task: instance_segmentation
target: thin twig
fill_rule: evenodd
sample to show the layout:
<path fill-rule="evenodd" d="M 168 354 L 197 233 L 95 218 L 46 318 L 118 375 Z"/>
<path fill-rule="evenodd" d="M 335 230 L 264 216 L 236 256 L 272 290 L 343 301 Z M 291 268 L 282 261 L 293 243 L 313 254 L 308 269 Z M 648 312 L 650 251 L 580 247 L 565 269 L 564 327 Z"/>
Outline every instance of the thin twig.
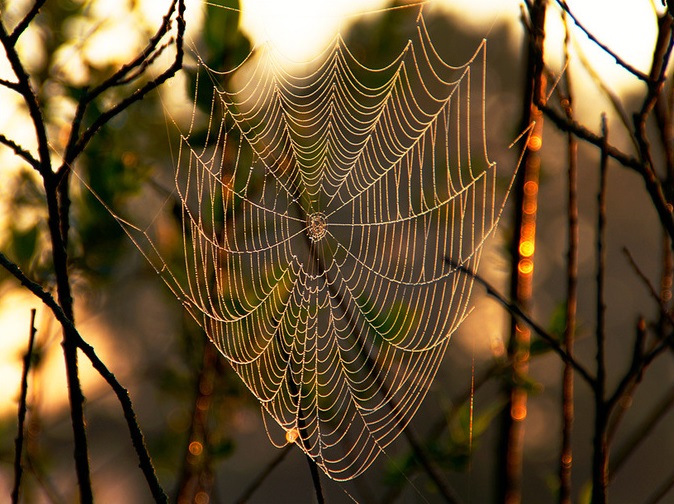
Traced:
<path fill-rule="evenodd" d="M 645 504 L 656 504 L 662 501 L 662 500 L 674 487 L 674 471 L 668 477 L 656 490 L 645 502 Z"/>
<path fill-rule="evenodd" d="M 34 343 L 36 331 L 35 324 L 36 309 L 31 309 L 29 336 L 28 348 L 24 357 L 20 394 L 18 414 L 18 434 L 15 443 L 15 449 L 14 470 L 15 474 L 14 485 L 11 496 L 13 504 L 17 504 L 19 501 L 20 488 L 23 469 L 21 464 L 24 440 L 24 426 L 27 410 L 28 376 L 32 360 Z"/>
<path fill-rule="evenodd" d="M 576 326 L 577 304 L 578 262 L 579 224 L 578 219 L 577 160 L 578 142 L 573 134 L 567 132 L 568 182 L 567 210 L 568 218 L 568 234 L 566 302 L 566 321 L 563 340 L 565 349 L 569 356 L 573 356 Z M 573 454 L 571 441 L 572 437 L 574 417 L 574 372 L 572 366 L 568 363 L 564 363 L 562 379 L 562 429 L 559 473 L 560 479 L 559 504 L 570 504 L 572 496 L 572 468 Z M 568 120 L 573 120 L 573 107 L 574 103 L 570 71 L 565 71 L 566 95 L 564 106 Z M 568 49 L 570 37 L 567 18 L 564 14 L 563 19 L 566 33 L 564 45 L 564 58 L 568 66 L 569 56 Z"/>
<path fill-rule="evenodd" d="M 138 455 L 141 469 L 157 502 L 168 502 L 168 499 L 157 478 L 149 454 L 145 445 L 143 436 L 137 421 L 131 400 L 127 390 L 121 385 L 96 354 L 93 348 L 80 336 L 72 322 L 66 315 L 53 297 L 38 284 L 30 279 L 12 262 L 0 251 L 0 265 L 16 278 L 19 282 L 40 299 L 52 312 L 61 325 L 71 332 L 77 345 L 88 358 L 93 366 L 112 388 L 121 404 L 134 447 Z"/>
<path fill-rule="evenodd" d="M 648 278 L 638 265 L 636 261 L 628 249 L 624 246 L 623 252 L 635 272 L 649 291 L 650 296 L 658 305 L 661 316 L 665 318 L 674 326 L 674 314 L 670 313 L 667 306 L 661 297 L 657 292 Z"/>
<path fill-rule="evenodd" d="M 47 140 L 46 125 L 38 100 L 37 96 L 31 86 L 29 76 L 23 65 L 15 46 L 15 42 L 7 32 L 3 24 L 0 19 L 0 42 L 4 48 L 8 60 L 17 79 L 17 90 L 22 96 L 27 106 L 36 134 L 40 163 L 36 165 L 30 164 L 36 168 L 45 178 L 51 171 L 49 145 Z"/>
<path fill-rule="evenodd" d="M 602 136 L 595 133 L 575 120 L 570 120 L 553 107 L 541 103 L 537 105 L 553 123 L 561 130 L 565 132 L 570 132 L 579 138 L 602 149 Z M 632 169 L 638 172 L 641 170 L 641 162 L 637 158 L 623 152 L 614 146 L 607 144 L 607 152 L 609 156 L 617 161 L 624 166 Z"/>
<path fill-rule="evenodd" d="M 608 129 L 606 116 L 602 114 L 602 130 L 604 142 L 602 146 L 598 200 L 597 235 L 596 251 L 597 259 L 596 288 L 596 352 L 597 374 L 594 393 L 595 405 L 595 418 L 593 448 L 593 454 L 592 503 L 601 504 L 607 502 L 608 466 L 608 451 L 606 431 L 610 408 L 605 401 L 606 373 L 605 344 L 606 346 L 605 315 L 606 308 L 604 296 L 605 271 L 606 197 L 607 188 L 608 142 Z"/>
<path fill-rule="evenodd" d="M 139 466 L 144 476 L 154 498 L 156 503 L 168 503 L 168 498 L 161 485 L 156 475 L 152 460 L 147 449 L 142 432 L 138 423 L 131 399 L 127 389 L 121 385 L 114 375 L 99 358 L 95 352 L 94 348 L 90 345 L 78 335 L 77 346 L 87 357 L 96 371 L 102 376 L 115 393 L 121 405 L 133 445 L 139 460 Z"/>
<path fill-rule="evenodd" d="M 443 478 L 437 466 L 428 455 L 421 443 L 417 440 L 416 436 L 410 427 L 406 426 L 403 432 L 416 458 L 419 463 L 446 501 L 452 503 L 456 503 L 460 502 L 459 497 L 454 490 Z"/>
<path fill-rule="evenodd" d="M 235 504 L 245 504 L 261 486 L 266 479 L 291 451 L 294 445 L 293 444 L 289 444 L 284 447 L 281 450 L 275 458 L 271 460 L 246 488 L 242 494 L 236 499 Z"/>
<path fill-rule="evenodd" d="M 614 392 L 607 401 L 607 407 L 613 407 L 623 396 L 625 391 L 635 379 L 642 375 L 649 365 L 664 351 L 674 345 L 674 331 L 667 336 L 659 341 L 647 352 L 643 354 L 637 364 L 632 366 L 629 371 L 618 384 Z"/>
<path fill-rule="evenodd" d="M 3 79 L 0 78 L 0 86 L 5 87 L 11 90 L 15 91 L 19 93 L 21 92 L 21 87 L 19 83 L 18 82 L 10 81 Z"/>
<path fill-rule="evenodd" d="M 54 174 L 51 167 L 50 148 L 46 131 L 46 123 L 36 94 L 31 86 L 30 79 L 15 46 L 15 42 L 0 21 L 0 39 L 17 81 L 20 92 L 27 106 L 35 131 L 39 156 L 39 163 L 33 166 L 42 176 L 47 203 L 49 235 L 51 240 L 53 262 L 60 308 L 72 326 L 73 319 L 72 299 L 68 274 L 67 255 L 61 235 L 59 217 L 59 206 Z M 63 324 L 63 347 L 74 441 L 74 456 L 81 502 L 86 503 L 93 501 L 84 413 L 84 399 L 79 378 L 77 359 L 77 348 L 74 342 L 74 332 Z"/>
<path fill-rule="evenodd" d="M 562 347 L 558 340 L 549 333 L 526 314 L 522 310 L 519 306 L 507 300 L 488 282 L 482 277 L 476 273 L 462 265 L 457 264 L 449 258 L 444 259 L 458 270 L 469 276 L 482 285 L 486 290 L 488 294 L 502 304 L 507 311 L 524 321 L 527 325 L 533 329 L 536 334 L 549 344 L 552 350 L 559 355 L 564 362 L 568 362 L 581 377 L 586 381 L 589 386 L 594 388 L 595 384 L 595 378 L 591 376 L 590 372 L 572 356 L 567 353 Z"/>
<path fill-rule="evenodd" d="M 565 11 L 583 33 L 606 53 L 614 59 L 616 63 L 639 79 L 645 82 L 649 82 L 649 77 L 625 61 L 607 46 L 598 40 L 598 38 L 582 24 L 569 8 L 565 0 L 557 0 L 558 5 Z"/>
<path fill-rule="evenodd" d="M 325 500 L 320 479 L 320 475 L 318 470 L 318 466 L 311 456 L 307 452 L 306 457 L 309 466 L 313 484 L 315 491 L 318 504 L 324 504 Z"/>
<path fill-rule="evenodd" d="M 12 140 L 8 138 L 4 135 L 0 133 L 0 143 L 5 145 L 13 150 L 15 154 L 21 158 L 37 170 L 39 170 L 40 162 L 32 156 L 32 154 Z"/>
<path fill-rule="evenodd" d="M 173 0 L 169 11 L 165 17 L 164 21 L 146 49 L 138 58 L 119 71 L 112 77 L 85 95 L 78 107 L 64 157 L 64 162 L 58 169 L 60 179 L 68 172 L 73 161 L 85 148 L 94 135 L 106 124 L 120 113 L 133 104 L 143 99 L 146 95 L 160 86 L 175 75 L 182 67 L 184 54 L 185 12 L 185 0 Z M 153 51 L 160 39 L 164 36 L 170 25 L 170 19 L 175 9 L 177 3 L 177 14 L 176 55 L 172 65 L 160 75 L 113 106 L 100 114 L 86 130 L 80 135 L 80 125 L 88 104 L 106 90 L 116 85 L 117 81 L 124 78 L 128 72 L 152 55 L 146 51 Z"/>
<path fill-rule="evenodd" d="M 667 393 L 653 409 L 641 422 L 637 428 L 633 429 L 633 435 L 628 439 L 624 443 L 620 450 L 616 453 L 615 457 L 611 462 L 610 478 L 612 479 L 615 474 L 623 465 L 641 444 L 654 430 L 656 426 L 674 406 L 674 387 L 671 387 Z"/>
<path fill-rule="evenodd" d="M 29 452 L 27 452 L 25 462 L 28 469 L 42 491 L 46 494 L 49 504 L 65 504 L 68 502 L 60 493 L 53 481 L 48 478 L 44 469 L 44 468 L 33 460 Z"/>
<path fill-rule="evenodd" d="M 614 110 L 623 124 L 627 133 L 628 133 L 633 144 L 638 149 L 637 141 L 634 134 L 630 117 L 624 107 L 620 97 L 611 89 L 594 66 L 590 63 L 581 47 L 576 47 L 577 56 L 584 69 L 604 94 L 612 105 Z"/>
<path fill-rule="evenodd" d="M 671 210 L 671 205 L 666 198 L 661 184 L 653 172 L 645 166 L 645 162 L 624 153 L 608 143 L 606 149 L 607 155 L 620 163 L 624 166 L 633 169 L 642 176 L 651 200 L 663 226 L 674 243 L 674 216 Z M 576 121 L 570 121 L 564 117 L 556 110 L 548 105 L 540 104 L 539 107 L 558 128 L 566 132 L 571 132 L 579 138 L 602 149 L 602 137 L 596 134 Z M 645 118 L 643 121 L 635 119 L 636 127 L 641 130 L 636 136 L 640 144 L 641 153 L 648 153 L 650 149 L 645 136 Z"/>
<path fill-rule="evenodd" d="M 36 0 L 32 8 L 24 17 L 15 28 L 9 37 L 12 43 L 15 44 L 20 36 L 27 28 L 33 20 L 37 15 L 42 6 L 46 3 L 46 0 Z"/>
<path fill-rule="evenodd" d="M 615 404 L 611 399 L 607 403 L 610 409 L 610 421 L 607 428 L 607 442 L 610 446 L 626 411 L 632 403 L 632 398 L 640 381 L 641 373 L 641 364 L 644 354 L 644 348 L 646 340 L 646 323 L 643 317 L 639 317 L 636 326 L 636 332 L 630 367 L 626 376 L 634 379 L 624 382 L 628 385 L 619 391 L 619 395 L 614 396 L 617 398 Z M 617 411 L 613 412 L 613 407 L 617 407 Z M 609 472 L 609 479 L 613 478 Z"/>

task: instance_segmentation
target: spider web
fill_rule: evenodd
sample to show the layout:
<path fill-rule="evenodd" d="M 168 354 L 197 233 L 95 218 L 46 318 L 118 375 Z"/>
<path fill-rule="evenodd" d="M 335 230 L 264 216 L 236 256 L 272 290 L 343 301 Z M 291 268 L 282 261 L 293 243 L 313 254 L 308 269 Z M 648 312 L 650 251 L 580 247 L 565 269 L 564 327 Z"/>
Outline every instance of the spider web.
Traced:
<path fill-rule="evenodd" d="M 266 429 L 274 445 L 296 442 L 333 480 L 347 480 L 362 474 L 408 424 L 428 390 L 453 334 L 469 313 L 472 279 L 458 270 L 457 265 L 476 271 L 485 240 L 495 228 L 503 206 L 496 203 L 496 165 L 487 157 L 484 120 L 486 40 L 463 66 L 450 66 L 436 52 L 420 14 L 415 35 L 397 58 L 382 68 L 369 68 L 359 62 L 339 35 L 321 55 L 301 69 L 291 67 L 268 45 L 256 50 L 236 72 L 248 72 L 236 91 L 217 84 L 231 74 L 218 72 L 198 59 L 192 125 L 180 134 L 174 185 L 182 211 L 184 272 L 171 271 L 154 245 L 147 256 L 258 400 L 266 416 L 274 420 Z M 205 116 L 206 138 L 199 134 L 198 96 L 205 89 L 213 93 L 210 110 Z M 286 432 L 278 436 L 274 422 Z M 472 144 L 472 131 L 481 132 Z M 470 107 L 476 93 L 478 107 Z"/>

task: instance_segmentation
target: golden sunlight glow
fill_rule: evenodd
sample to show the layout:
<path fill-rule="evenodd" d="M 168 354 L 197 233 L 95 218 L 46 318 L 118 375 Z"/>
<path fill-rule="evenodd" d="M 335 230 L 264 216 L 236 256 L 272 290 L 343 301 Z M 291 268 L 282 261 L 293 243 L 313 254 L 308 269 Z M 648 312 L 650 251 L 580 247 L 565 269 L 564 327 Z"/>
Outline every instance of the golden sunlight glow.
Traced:
<path fill-rule="evenodd" d="M 338 33 L 344 22 L 348 20 L 347 16 L 359 12 L 380 9 L 386 4 L 386 0 L 352 0 L 330 1 L 302 0 L 242 0 L 242 15 L 241 22 L 242 28 L 254 41 L 258 45 L 268 42 L 288 58 L 298 61 L 310 59 L 320 53 Z"/>
<path fill-rule="evenodd" d="M 199 456 L 201 455 L 203 451 L 203 444 L 197 441 L 193 441 L 189 443 L 188 451 L 194 456 Z"/>
<path fill-rule="evenodd" d="M 108 0 L 89 0 L 85 17 L 70 20 L 62 35 L 70 41 L 59 49 L 55 65 L 71 84 L 84 84 L 89 78 L 87 63 L 99 68 L 127 61 L 146 43 L 148 33 L 160 22 L 169 0 L 144 0 L 133 3 L 132 15 L 128 11 L 130 2 L 112 2 Z M 269 41 L 288 57 L 298 60 L 308 59 L 320 52 L 338 32 L 358 15 L 379 10 L 390 4 L 385 0 L 242 0 L 242 27 L 252 38 L 255 46 Z M 648 67 L 656 33 L 654 7 L 661 8 L 660 2 L 636 2 L 632 0 L 567 0 L 571 9 L 594 34 L 631 64 L 642 70 Z M 15 410 L 21 372 L 21 357 L 27 343 L 30 308 L 42 305 L 27 291 L 4 290 L 0 298 L 0 395 L 0 413 Z M 518 3 L 499 0 L 433 0 L 425 9 L 445 9 L 459 14 L 466 22 L 489 38 L 490 29 L 497 23 L 508 22 L 519 41 L 522 32 Z M 12 139 L 31 152 L 35 149 L 34 130 L 15 93 L 0 88 L 0 130 L 13 132 Z M 50 410 L 64 407 L 67 397 L 59 337 L 54 327 L 49 357 L 43 362 L 41 391 Z M 612 86 L 626 86 L 626 72 L 574 27 L 575 37 L 582 52 Z M 546 55 L 561 70 L 559 46 L 565 35 L 556 7 L 551 5 L 546 28 L 549 48 Z M 27 58 L 29 66 L 39 66 L 43 61 L 41 33 L 28 30 L 21 38 L 21 58 Z M 91 339 L 102 359 L 107 362 L 114 352 L 103 326 L 92 321 L 79 326 Z M 523 258 L 518 264 L 519 274 L 531 275 L 535 266 L 530 258 L 535 249 L 534 241 L 524 241 L 519 248 Z M 17 165 L 17 156 L 3 147 L 0 151 L 0 173 L 4 176 Z M 93 393 L 92 380 L 98 385 L 102 380 L 87 364 L 80 368 L 87 394 Z M 187 24 L 190 31 L 199 29 L 197 13 L 204 4 L 203 0 L 190 0 L 188 8 L 196 22 Z M 7 3 L 4 18 L 16 17 L 28 2 L 16 0 Z M 4 53 L 0 58 L 0 78 L 11 79 L 12 74 Z M 299 437 L 299 431 L 293 427 L 286 432 L 286 441 L 293 444 Z M 0 236 L 4 228 L 3 221 L 11 213 L 0 204 Z M 182 90 L 184 75 L 167 84 Z M 524 189 L 535 194 L 538 184 L 529 181 Z M 502 342 L 491 340 L 495 353 L 503 351 Z M 73 104 L 64 99 L 56 116 Z M 120 358 L 114 365 L 117 375 L 125 363 Z M 603 106 L 595 100 L 583 100 L 592 107 Z M 539 141 L 540 137 L 531 137 L 530 148 Z M 536 211 L 535 204 L 524 211 L 531 214 Z M 5 190 L 0 183 L 0 203 Z M 91 315 L 82 310 L 85 319 Z M 48 322 L 40 330 L 51 327 Z M 55 137 L 53 145 L 60 145 Z M 526 409 L 518 415 L 526 415 Z"/>
<path fill-rule="evenodd" d="M 256 45 L 269 41 L 288 57 L 295 60 L 305 60 L 318 54 L 353 16 L 382 9 L 391 3 L 384 0 L 341 0 L 327 1 L 305 0 L 241 0 L 242 16 L 242 28 L 253 40 Z M 653 10 L 659 2 L 635 2 L 631 0 L 568 0 L 569 8 L 601 41 L 613 49 L 629 63 L 643 70 L 650 65 L 657 23 Z M 489 38 L 489 33 L 494 26 L 502 23 L 512 27 L 513 36 L 518 38 L 521 31 L 520 3 L 500 0 L 431 0 L 423 8 L 428 10 L 439 9 L 462 17 L 466 24 Z M 580 49 L 610 84 L 616 86 L 618 91 L 641 84 L 630 78 L 607 56 L 574 25 L 572 29 Z M 551 4 L 546 25 L 547 58 L 561 71 L 561 52 L 559 48 L 564 38 L 564 29 L 558 7 Z M 624 35 L 638 32 L 638 37 Z M 418 3 L 423 0 L 411 0 L 407 3 Z"/>
<path fill-rule="evenodd" d="M 527 408 L 526 403 L 520 404 L 513 403 L 511 410 L 511 415 L 513 419 L 517 421 L 521 421 L 525 419 L 527 415 Z"/>
<path fill-rule="evenodd" d="M 524 257 L 530 257 L 533 255 L 535 248 L 534 242 L 531 240 L 525 240 L 520 243 L 519 248 L 520 255 Z"/>
<path fill-rule="evenodd" d="M 290 444 L 294 443 L 299 437 L 299 432 L 297 428 L 293 428 L 286 431 L 286 435 L 285 435 L 287 443 Z"/>
<path fill-rule="evenodd" d="M 533 262 L 529 259 L 524 259 L 519 262 L 518 267 L 518 271 L 523 275 L 531 275 L 533 272 L 534 266 Z"/>
<path fill-rule="evenodd" d="M 22 357 L 27 348 L 29 332 L 30 309 L 38 304 L 33 295 L 27 292 L 13 290 L 9 292 L 5 290 L 2 293 L 0 308 L 0 327 L 3 335 L 0 339 L 0 380 L 2 384 L 0 396 L 0 415 L 16 410 L 17 402 L 22 371 Z"/>
<path fill-rule="evenodd" d="M 542 139 L 540 136 L 536 135 L 532 135 L 529 140 L 528 145 L 529 150 L 533 151 L 537 151 L 541 149 L 542 143 Z"/>

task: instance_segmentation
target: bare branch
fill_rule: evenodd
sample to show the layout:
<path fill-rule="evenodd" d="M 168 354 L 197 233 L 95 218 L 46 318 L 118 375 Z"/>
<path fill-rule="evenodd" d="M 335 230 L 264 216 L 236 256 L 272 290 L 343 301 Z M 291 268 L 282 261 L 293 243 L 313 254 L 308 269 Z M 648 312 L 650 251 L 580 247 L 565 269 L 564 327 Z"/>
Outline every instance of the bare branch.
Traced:
<path fill-rule="evenodd" d="M 36 0 L 36 1 L 31 9 L 15 28 L 10 36 L 10 39 L 14 45 L 20 36 L 26 29 L 37 15 L 42 6 L 46 3 L 46 0 Z"/>
<path fill-rule="evenodd" d="M 617 450 L 615 457 L 611 464 L 611 477 L 622 467 L 624 463 L 649 434 L 653 432 L 655 427 L 664 417 L 674 406 L 674 387 L 671 387 L 667 393 L 658 403 L 639 425 L 637 428 L 633 429 L 633 434 L 623 445 L 621 449 Z"/>
<path fill-rule="evenodd" d="M 17 504 L 19 501 L 20 488 L 23 469 L 21 464 L 24 440 L 24 426 L 27 410 L 28 376 L 32 360 L 34 343 L 36 331 L 35 326 L 36 309 L 31 310 L 28 348 L 24 357 L 20 394 L 18 414 L 18 434 L 15 443 L 15 453 L 14 466 L 15 476 L 14 485 L 11 496 L 13 504 Z"/>
<path fill-rule="evenodd" d="M 577 121 L 568 119 L 554 108 L 539 102 L 538 106 L 555 125 L 562 131 L 572 133 L 579 138 L 591 144 L 601 148 L 602 144 L 602 137 L 593 132 Z M 641 164 L 638 159 L 623 152 L 609 144 L 607 147 L 607 152 L 609 156 L 617 161 L 624 166 L 633 169 L 637 171 L 641 171 Z"/>
<path fill-rule="evenodd" d="M 558 5 L 564 10 L 584 34 L 604 51 L 614 59 L 616 63 L 639 79 L 648 83 L 650 80 L 648 76 L 625 61 L 606 45 L 599 41 L 597 37 L 585 27 L 571 11 L 567 5 L 565 0 L 556 0 Z"/>
<path fill-rule="evenodd" d="M 21 93 L 21 87 L 19 83 L 17 82 L 11 81 L 4 79 L 0 79 L 0 86 L 2 86 L 14 91 Z"/>
<path fill-rule="evenodd" d="M 323 494 L 322 485 L 321 486 L 320 476 L 316 462 L 313 460 L 309 454 L 306 454 L 306 458 L 309 466 L 313 484 L 315 491 L 318 504 L 325 504 L 325 498 Z"/>
<path fill-rule="evenodd" d="M 608 468 L 608 455 L 607 426 L 612 404 L 605 402 L 606 389 L 606 345 L 605 314 L 606 308 L 604 295 L 606 260 L 605 242 L 606 238 L 606 206 L 608 155 L 608 128 L 606 115 L 602 114 L 601 124 L 602 136 L 597 214 L 596 263 L 597 268 L 596 277 L 596 329 L 595 334 L 597 371 L 594 394 L 595 412 L 593 440 L 592 479 L 592 503 L 601 504 L 607 502 Z"/>
<path fill-rule="evenodd" d="M 35 169 L 38 170 L 40 169 L 40 162 L 32 156 L 32 154 L 12 140 L 8 138 L 3 134 L 0 133 L 0 144 L 3 144 L 10 148 L 14 151 L 16 155 L 20 157 Z"/>
<path fill-rule="evenodd" d="M 562 348 L 558 340 L 551 335 L 544 329 L 523 312 L 521 308 L 505 299 L 494 287 L 478 274 L 462 265 L 457 264 L 449 258 L 444 259 L 454 267 L 472 278 L 482 285 L 486 290 L 488 295 L 492 296 L 512 314 L 523 320 L 529 326 L 544 340 L 550 345 L 551 349 L 561 357 L 563 361 L 570 364 L 593 389 L 595 386 L 595 378 L 591 376 L 584 366 L 577 361 Z"/>
<path fill-rule="evenodd" d="M 638 265 L 629 250 L 624 246 L 623 251 L 631 266 L 637 275 L 642 281 L 649 292 L 651 298 L 658 304 L 661 315 L 668 319 L 674 327 L 674 316 L 669 311 L 666 305 L 662 299 L 658 294 L 648 278 Z"/>
<path fill-rule="evenodd" d="M 146 95 L 160 86 L 169 79 L 175 75 L 182 66 L 184 51 L 183 45 L 185 28 L 185 5 L 184 0 L 173 0 L 168 12 L 164 18 L 164 21 L 146 49 L 132 62 L 126 65 L 110 78 L 94 89 L 86 93 L 80 102 L 75 116 L 64 158 L 64 162 L 58 170 L 60 179 L 68 171 L 73 161 L 83 150 L 96 133 L 106 124 L 120 113 L 133 104 L 143 99 Z M 80 125 L 88 104 L 105 91 L 120 84 L 131 70 L 137 67 L 145 68 L 144 63 L 155 57 L 150 54 L 155 50 L 160 40 L 169 29 L 171 17 L 175 11 L 177 4 L 177 13 L 176 56 L 171 66 L 160 75 L 98 116 L 88 128 L 80 135 Z"/>
<path fill-rule="evenodd" d="M 28 108 L 36 133 L 40 162 L 36 165 L 31 163 L 45 179 L 51 175 L 49 146 L 47 136 L 44 120 L 37 97 L 30 83 L 30 79 L 16 50 L 15 46 L 15 42 L 7 32 L 1 21 L 0 24 L 0 42 L 4 48 L 8 59 L 14 73 L 17 78 L 16 89 L 22 96 Z"/>
<path fill-rule="evenodd" d="M 662 185 L 652 170 L 646 167 L 645 163 L 634 157 L 628 155 L 608 143 L 606 147 L 607 155 L 620 163 L 624 166 L 635 170 L 641 175 L 649 195 L 660 218 L 662 224 L 672 240 L 674 240 L 674 218 L 671 207 L 664 194 Z M 544 104 L 537 105 L 555 125 L 563 131 L 572 133 L 581 139 L 601 148 L 602 144 L 602 137 L 594 133 L 576 121 L 570 121 L 553 108 Z M 640 145 L 641 152 L 647 154 L 650 150 L 645 134 L 645 120 L 635 119 L 638 130 L 637 139 Z"/>
<path fill-rule="evenodd" d="M 66 315 L 55 299 L 38 284 L 26 276 L 21 269 L 0 252 L 0 265 L 16 278 L 19 282 L 40 299 L 51 311 L 64 328 L 70 332 L 77 346 L 89 359 L 93 366 L 111 387 L 116 394 L 122 406 L 134 447 L 139 458 L 141 468 L 145 476 L 156 502 L 168 502 L 168 498 L 160 485 L 153 468 L 150 456 L 145 445 L 143 436 L 137 421 L 131 400 L 127 391 L 118 381 L 96 354 L 92 346 L 87 343 L 79 334 L 72 322 Z"/>
<path fill-rule="evenodd" d="M 568 164 L 567 175 L 567 235 L 568 243 L 566 277 L 566 321 L 563 339 L 565 349 L 569 355 L 573 356 L 576 333 L 577 313 L 579 224 L 578 205 L 578 142 L 573 134 L 567 132 L 567 160 Z M 573 367 L 568 363 L 564 363 L 562 378 L 562 424 L 559 472 L 560 481 L 559 500 L 560 504 L 570 504 L 572 500 L 572 467 L 573 457 L 572 436 L 575 411 L 574 406 L 574 398 L 575 390 Z M 572 91 L 571 73 L 568 69 L 564 74 L 565 78 L 566 96 L 562 102 L 567 118 L 572 121 L 573 115 L 574 97 Z M 564 53 L 564 59 L 567 65 L 569 60 L 569 50 L 570 35 L 566 14 L 563 18 L 565 30 Z"/>
<path fill-rule="evenodd" d="M 291 451 L 294 445 L 290 444 L 284 446 L 275 458 L 270 461 L 248 486 L 235 502 L 237 504 L 245 504 L 273 471 L 285 458 Z"/>

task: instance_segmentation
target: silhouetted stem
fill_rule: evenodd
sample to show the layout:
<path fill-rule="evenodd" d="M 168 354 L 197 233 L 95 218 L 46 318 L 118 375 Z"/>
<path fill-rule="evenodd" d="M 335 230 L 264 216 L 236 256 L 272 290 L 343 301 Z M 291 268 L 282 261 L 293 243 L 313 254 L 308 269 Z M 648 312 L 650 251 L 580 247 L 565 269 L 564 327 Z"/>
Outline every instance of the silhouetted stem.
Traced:
<path fill-rule="evenodd" d="M 578 245 L 579 241 L 578 218 L 577 163 L 577 140 L 573 134 L 567 133 L 568 180 L 567 210 L 568 218 L 568 236 L 566 302 L 566 321 L 563 340 L 565 350 L 569 356 L 573 356 L 576 322 L 578 271 Z M 565 361 L 562 378 L 562 429 L 559 473 L 560 479 L 559 504 L 570 504 L 572 496 L 572 472 L 573 452 L 571 443 L 574 417 L 574 370 L 570 363 Z M 573 120 L 573 98 L 570 72 L 568 68 L 565 73 L 566 89 L 566 96 L 564 106 L 568 120 Z M 565 62 L 569 59 L 568 53 L 569 37 L 568 26 L 564 17 L 566 33 L 564 48 Z"/>
<path fill-rule="evenodd" d="M 14 481 L 14 485 L 11 496 L 13 504 L 19 503 L 20 488 L 23 469 L 21 460 L 22 458 L 24 439 L 24 426 L 27 410 L 28 376 L 32 360 L 34 343 L 36 331 L 35 326 L 35 321 L 36 309 L 31 310 L 28 348 L 24 357 L 18 412 L 18 433 L 15 442 L 15 449 L 14 470 L 15 476 Z"/>
<path fill-rule="evenodd" d="M 37 15 L 42 6 L 46 3 L 46 0 L 36 0 L 32 7 L 29 11 L 14 29 L 10 36 L 10 40 L 14 43 L 18 40 L 19 36 L 24 32 L 33 20 Z"/>
<path fill-rule="evenodd" d="M 275 458 L 270 461 L 254 479 L 235 502 L 235 504 L 245 504 L 260 487 L 265 480 L 273 471 L 285 458 L 290 452 L 293 446 L 291 443 L 283 447 Z"/>
<path fill-rule="evenodd" d="M 605 140 L 602 150 L 600 166 L 600 181 L 598 199 L 597 243 L 597 266 L 596 287 L 597 291 L 596 322 L 596 341 L 597 351 L 596 355 L 597 373 L 595 388 L 595 416 L 593 450 L 593 480 L 592 500 L 593 504 L 607 503 L 608 464 L 607 427 L 609 412 L 605 399 L 606 377 L 605 344 L 606 337 L 605 330 L 605 312 L 606 308 L 604 297 L 605 269 L 606 199 L 607 177 L 607 166 L 608 158 L 607 147 L 608 129 L 606 116 L 602 115 L 602 133 Z"/>
<path fill-rule="evenodd" d="M 583 33 L 596 44 L 605 52 L 615 60 L 615 62 L 640 80 L 648 82 L 649 78 L 648 76 L 631 65 L 621 58 L 618 54 L 614 52 L 606 45 L 599 41 L 597 37 L 582 24 L 570 10 L 567 5 L 565 0 L 557 0 L 557 4 L 565 11 Z"/>
<path fill-rule="evenodd" d="M 306 453 L 306 458 L 309 466 L 313 484 L 315 491 L 318 504 L 325 504 L 325 499 L 323 495 L 322 484 L 321 486 L 320 476 L 317 465 L 311 456 Z"/>
<path fill-rule="evenodd" d="M 623 465 L 641 444 L 654 430 L 657 425 L 667 414 L 674 406 L 674 387 L 671 387 L 667 393 L 637 427 L 632 430 L 633 434 L 625 441 L 613 460 L 611 460 L 609 478 L 612 479 L 614 475 Z"/>
<path fill-rule="evenodd" d="M 527 308 L 532 293 L 534 264 L 534 248 L 536 228 L 538 182 L 540 166 L 540 156 L 538 152 L 542 145 L 543 133 L 543 117 L 535 104 L 545 102 L 544 49 L 547 0 L 535 0 L 527 3 L 528 17 L 526 45 L 527 53 L 522 100 L 520 131 L 524 131 L 534 125 L 522 160 L 523 168 L 519 173 L 514 188 L 513 237 L 510 246 L 511 263 L 509 296 L 520 306 Z M 504 381 L 503 392 L 507 404 L 500 418 L 499 442 L 496 468 L 497 500 L 509 504 L 518 504 L 521 500 L 524 432 L 527 414 L 528 392 L 525 386 L 529 363 L 530 331 L 528 327 L 519 325 L 517 317 L 512 316 L 510 322 L 510 331 L 506 347 L 509 360 L 513 363 L 510 379 Z"/>
<path fill-rule="evenodd" d="M 157 479 L 152 462 L 144 442 L 144 439 L 136 418 L 132 403 L 127 390 L 121 385 L 96 354 L 92 346 L 82 339 L 72 322 L 66 315 L 53 297 L 38 284 L 30 279 L 12 262 L 6 256 L 0 252 L 0 265 L 16 278 L 23 285 L 40 299 L 52 312 L 56 318 L 71 334 L 76 344 L 89 359 L 93 366 L 112 388 L 121 404 L 134 447 L 139 458 L 140 465 L 156 502 L 168 502 L 168 499 Z"/>
<path fill-rule="evenodd" d="M 519 318 L 529 326 L 540 337 L 549 344 L 551 348 L 564 362 L 568 362 L 581 377 L 587 382 L 590 387 L 594 388 L 595 378 L 586 370 L 584 366 L 577 361 L 564 350 L 558 341 L 543 328 L 526 314 L 519 306 L 509 301 L 501 294 L 492 285 L 479 275 L 466 267 L 455 263 L 448 258 L 444 259 L 458 270 L 468 275 L 482 285 L 486 290 L 488 295 L 497 300 L 511 314 Z"/>

